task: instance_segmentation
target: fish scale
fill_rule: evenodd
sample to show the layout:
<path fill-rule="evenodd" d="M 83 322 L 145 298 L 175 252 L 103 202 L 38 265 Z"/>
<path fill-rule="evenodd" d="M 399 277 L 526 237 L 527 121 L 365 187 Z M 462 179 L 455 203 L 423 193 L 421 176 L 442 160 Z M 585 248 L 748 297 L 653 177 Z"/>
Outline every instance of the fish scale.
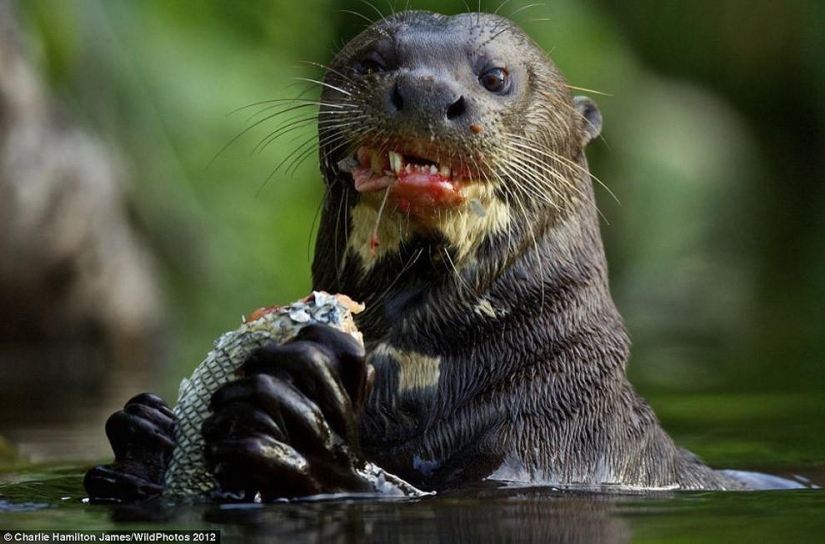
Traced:
<path fill-rule="evenodd" d="M 256 311 L 236 330 L 225 333 L 216 340 L 212 349 L 201 364 L 197 366 L 190 378 L 182 380 L 174 413 L 176 419 L 175 438 L 176 445 L 165 478 L 165 495 L 174 498 L 186 498 L 207 497 L 218 485 L 208 470 L 204 456 L 204 442 L 201 432 L 202 423 L 210 414 L 209 405 L 212 395 L 223 385 L 235 379 L 238 368 L 253 352 L 272 342 L 281 344 L 292 338 L 304 327 L 311 324 L 326 324 L 350 334 L 363 345 L 361 334 L 357 331 L 352 316 L 364 308 L 344 295 L 332 295 L 322 292 L 313 292 L 309 297 L 285 306 L 277 306 Z"/>

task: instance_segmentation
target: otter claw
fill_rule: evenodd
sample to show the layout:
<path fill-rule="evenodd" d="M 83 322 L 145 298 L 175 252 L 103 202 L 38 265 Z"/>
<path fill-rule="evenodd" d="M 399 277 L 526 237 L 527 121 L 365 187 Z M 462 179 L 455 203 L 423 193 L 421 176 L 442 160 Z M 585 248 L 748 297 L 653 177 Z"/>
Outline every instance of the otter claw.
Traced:
<path fill-rule="evenodd" d="M 223 491 L 234 493 L 241 491 L 250 499 L 259 492 L 264 496 L 271 495 L 275 488 L 279 497 L 298 497 L 318 493 L 320 489 L 319 485 L 312 477 L 306 459 L 292 447 L 264 435 L 259 435 L 241 439 L 224 441 L 208 446 L 206 453 L 207 461 Z"/>
<path fill-rule="evenodd" d="M 125 408 L 135 405 L 140 405 L 154 409 L 171 420 L 174 420 L 174 414 L 172 410 L 159 395 L 151 393 L 142 393 L 133 397 L 126 403 Z"/>
<path fill-rule="evenodd" d="M 138 502 L 150 499 L 161 494 L 163 490 L 162 485 L 149 481 L 139 476 L 122 472 L 113 465 L 103 465 L 95 467 L 88 471 L 84 478 L 84 486 L 92 503 L 109 503 Z"/>
<path fill-rule="evenodd" d="M 358 454 L 356 412 L 362 406 L 369 384 L 369 368 L 365 361 L 363 348 L 348 335 L 327 326 L 309 325 L 301 330 L 292 341 L 282 345 L 270 344 L 260 349 L 243 364 L 239 373 L 244 377 L 220 388 L 211 398 L 212 415 L 202 425 L 207 464 L 221 487 L 222 497 L 249 500 L 259 494 L 263 500 L 300 497 L 330 491 L 365 491 L 370 485 L 360 477 L 357 470 L 363 463 Z"/>
<path fill-rule="evenodd" d="M 287 375 L 296 388 L 313 400 L 325 415 L 331 428 L 341 436 L 350 436 L 354 434 L 353 414 L 360 412 L 371 383 L 372 367 L 364 363 L 364 349 L 353 338 L 330 327 L 311 325 L 302 329 L 293 340 L 283 345 L 272 344 L 265 346 L 252 355 L 241 367 L 240 372 L 246 375 L 263 374 L 283 377 Z"/>
<path fill-rule="evenodd" d="M 128 457 L 139 445 L 139 450 L 159 448 L 163 450 L 171 450 L 174 445 L 171 422 L 169 428 L 165 425 L 159 425 L 149 419 L 156 414 L 150 409 L 135 410 L 134 405 L 111 415 L 107 421 L 105 429 L 116 459 Z"/>
<path fill-rule="evenodd" d="M 174 414 L 157 395 L 143 394 L 130 399 L 122 410 L 111 415 L 106 424 L 106 432 L 115 456 L 113 464 L 97 466 L 89 470 L 84 479 L 84 486 L 92 502 L 132 502 L 146 500 L 162 493 L 165 473 L 174 445 Z"/>
<path fill-rule="evenodd" d="M 234 402 L 224 406 L 221 410 L 205 420 L 201 429 L 205 442 L 215 442 L 225 438 L 239 438 L 255 434 L 265 434 L 283 442 L 287 440 L 286 436 L 272 417 L 248 404 L 243 402 Z"/>

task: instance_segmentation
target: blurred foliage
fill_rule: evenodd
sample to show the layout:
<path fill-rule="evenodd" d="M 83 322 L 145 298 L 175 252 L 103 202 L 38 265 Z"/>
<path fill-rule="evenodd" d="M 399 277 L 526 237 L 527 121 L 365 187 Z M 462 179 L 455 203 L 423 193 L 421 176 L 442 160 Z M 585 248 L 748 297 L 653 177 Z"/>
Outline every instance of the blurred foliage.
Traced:
<path fill-rule="evenodd" d="M 818 1 L 754 2 L 738 0 L 676 2 L 555 0 L 546 3 L 481 1 L 482 9 L 512 15 L 556 61 L 572 85 L 593 90 L 605 117 L 604 136 L 589 152 L 593 173 L 616 194 L 620 205 L 601 187 L 598 191 L 615 295 L 635 342 L 632 377 L 642 391 L 825 390 L 820 362 L 825 352 L 825 140 L 825 63 L 821 62 L 825 8 Z M 134 216 L 165 265 L 171 345 L 161 391 L 169 398 L 219 333 L 237 325 L 240 316 L 260 306 L 294 299 L 307 293 L 314 221 L 323 192 L 314 152 L 292 170 L 275 167 L 315 136 L 311 125 L 262 148 L 258 144 L 286 121 L 275 117 L 244 131 L 268 113 L 266 101 L 318 90 L 308 79 L 317 79 L 340 44 L 390 8 L 386 2 L 314 0 L 305 1 L 29 0 L 20 3 L 29 45 L 54 90 L 78 120 L 122 149 L 131 167 Z M 411 7 L 453 13 L 467 10 L 464 1 L 411 1 Z"/>

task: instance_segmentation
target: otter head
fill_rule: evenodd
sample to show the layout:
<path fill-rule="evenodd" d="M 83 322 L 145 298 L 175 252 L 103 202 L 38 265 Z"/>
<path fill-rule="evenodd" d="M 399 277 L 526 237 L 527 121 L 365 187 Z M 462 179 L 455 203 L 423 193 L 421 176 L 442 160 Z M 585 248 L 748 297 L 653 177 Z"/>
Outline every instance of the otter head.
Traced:
<path fill-rule="evenodd" d="M 441 240 L 454 266 L 460 267 L 492 236 L 503 236 L 512 242 L 529 237 L 529 225 L 541 224 L 570 212 L 589 198 L 589 181 L 582 153 L 584 146 L 599 133 L 601 119 L 595 104 L 587 98 L 572 99 L 564 78 L 540 48 L 513 22 L 492 14 L 470 13 L 450 17 L 422 11 L 407 11 L 380 20 L 346 44 L 326 72 L 319 116 L 320 155 L 327 182 L 338 207 L 327 212 L 346 219 L 346 253 L 340 258 L 358 258 L 365 269 L 417 238 Z"/>

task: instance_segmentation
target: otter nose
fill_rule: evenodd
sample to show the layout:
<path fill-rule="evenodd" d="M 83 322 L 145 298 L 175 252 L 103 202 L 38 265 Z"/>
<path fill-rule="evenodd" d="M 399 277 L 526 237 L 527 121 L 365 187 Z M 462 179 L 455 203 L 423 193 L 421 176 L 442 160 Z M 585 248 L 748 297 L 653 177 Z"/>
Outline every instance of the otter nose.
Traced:
<path fill-rule="evenodd" d="M 466 111 L 465 99 L 457 89 L 454 83 L 441 79 L 436 74 L 411 72 L 398 78 L 390 92 L 389 105 L 391 112 L 401 115 L 413 115 L 431 120 L 448 121 L 454 121 L 462 117 Z"/>

